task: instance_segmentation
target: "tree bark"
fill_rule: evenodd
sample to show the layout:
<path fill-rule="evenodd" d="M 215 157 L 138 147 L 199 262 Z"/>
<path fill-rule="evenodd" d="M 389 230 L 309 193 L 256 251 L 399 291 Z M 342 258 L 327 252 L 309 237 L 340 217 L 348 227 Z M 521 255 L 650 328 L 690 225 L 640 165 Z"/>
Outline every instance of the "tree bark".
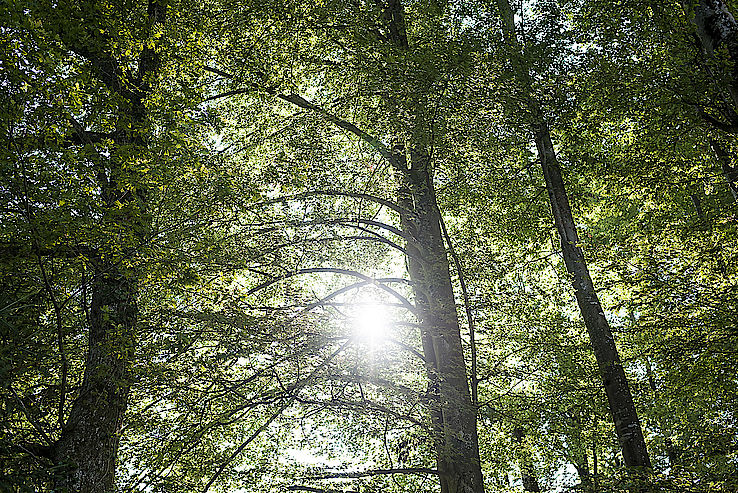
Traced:
<path fill-rule="evenodd" d="M 137 297 L 138 291 L 137 268 L 125 266 L 149 232 L 151 227 L 147 214 L 147 191 L 135 183 L 123 183 L 122 177 L 134 173 L 127 168 L 129 159 L 135 154 L 137 159 L 146 154 L 148 113 L 143 99 L 151 92 L 150 80 L 159 67 L 159 56 L 151 45 L 146 45 L 139 56 L 137 72 L 125 74 L 131 79 L 128 84 L 122 84 L 119 79 L 124 70 L 98 46 L 88 40 L 73 38 L 61 32 L 62 40 L 70 51 L 86 59 L 97 78 L 119 97 L 118 125 L 104 170 L 101 163 L 98 176 L 104 213 L 101 221 L 105 231 L 111 231 L 119 242 L 112 252 L 107 252 L 92 260 L 94 275 L 92 282 L 87 351 L 81 388 L 73 402 L 59 438 L 51 448 L 51 458 L 59 469 L 54 486 L 59 491 L 86 493 L 108 493 L 115 490 L 115 474 L 118 446 L 132 381 L 131 369 L 135 354 L 138 316 Z M 148 38 L 156 24 L 164 23 L 166 11 L 165 0 L 148 0 L 147 30 L 141 33 L 142 38 Z M 91 41 L 99 37 L 97 32 L 90 34 Z"/>
<path fill-rule="evenodd" d="M 578 306 L 585 323 L 598 365 L 600 375 L 607 395 L 610 411 L 626 465 L 630 468 L 652 468 L 640 424 L 626 377 L 618 355 L 611 329 L 606 318 L 593 284 L 579 240 L 571 209 L 547 123 L 539 103 L 534 97 L 528 67 L 522 60 L 522 51 L 517 39 L 513 13 L 508 0 L 498 0 L 503 31 L 511 50 L 510 57 L 522 91 L 522 99 L 528 104 L 526 109 L 531 116 L 530 125 L 536 146 L 557 231 L 559 235 L 565 264 L 573 285 Z"/>
<path fill-rule="evenodd" d="M 398 171 L 400 205 L 412 213 L 401 215 L 402 230 L 412 238 L 407 245 L 409 274 L 413 283 L 430 388 L 431 415 L 435 433 L 435 446 L 442 493 L 482 493 L 484 489 L 479 457 L 476 410 L 471 401 L 452 284 L 440 223 L 440 214 L 433 186 L 431 167 L 427 153 L 412 149 L 410 167 L 405 171 Z M 401 162 L 407 162 L 403 154 L 396 157 Z"/>
<path fill-rule="evenodd" d="M 429 382 L 429 400 L 435 437 L 434 441 L 440 478 L 441 493 L 483 493 L 484 488 L 479 455 L 476 408 L 471 399 L 447 254 L 442 233 L 441 218 L 433 183 L 433 172 L 429 153 L 418 142 L 423 141 L 420 117 L 416 117 L 410 127 L 409 163 L 403 147 L 394 148 L 391 156 L 385 156 L 393 167 L 398 184 L 398 203 L 411 214 L 401 214 L 402 231 L 411 237 L 407 245 L 407 264 L 414 291 Z M 382 19 L 388 30 L 387 41 L 400 52 L 409 50 L 404 9 L 401 0 L 389 0 L 383 7 Z"/>
<path fill-rule="evenodd" d="M 732 114 L 735 118 L 735 111 L 738 107 L 738 54 L 738 24 L 723 0 L 699 0 L 695 7 L 693 21 L 697 28 L 697 36 L 705 53 L 709 57 L 713 57 L 716 51 L 724 48 L 728 55 L 728 60 L 732 63 L 732 68 L 728 73 L 724 73 L 725 81 L 716 81 L 722 90 L 727 90 L 733 103 Z"/>
<path fill-rule="evenodd" d="M 73 402 L 68 419 L 60 437 L 53 447 L 53 462 L 67 467 L 66 473 L 60 476 L 56 486 L 60 491 L 89 492 L 109 492 L 114 490 L 116 459 L 121 427 L 126 408 L 131 381 L 130 368 L 135 346 L 135 331 L 138 312 L 135 301 L 137 288 L 136 281 L 123 274 L 114 266 L 108 264 L 98 270 L 93 284 L 88 351 L 85 364 L 85 373 L 79 396 Z"/>
<path fill-rule="evenodd" d="M 626 466 L 651 468 L 651 466 L 640 424 L 626 377 L 618 353 L 611 330 L 593 284 L 579 240 L 575 224 L 547 124 L 543 122 L 532 126 L 557 231 L 559 235 L 565 264 L 572 281 L 577 302 L 588 332 L 608 400 L 610 410 Z"/>

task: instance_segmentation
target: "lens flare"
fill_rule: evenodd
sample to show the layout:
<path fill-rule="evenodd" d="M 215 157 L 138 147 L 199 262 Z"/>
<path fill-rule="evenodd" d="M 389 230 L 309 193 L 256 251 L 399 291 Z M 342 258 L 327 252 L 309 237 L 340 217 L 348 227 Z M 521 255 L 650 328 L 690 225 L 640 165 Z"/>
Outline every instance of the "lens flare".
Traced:
<path fill-rule="evenodd" d="M 378 303 L 366 303 L 356 307 L 352 321 L 354 334 L 361 340 L 365 341 L 371 344 L 380 344 L 388 335 L 390 321 L 386 307 Z"/>

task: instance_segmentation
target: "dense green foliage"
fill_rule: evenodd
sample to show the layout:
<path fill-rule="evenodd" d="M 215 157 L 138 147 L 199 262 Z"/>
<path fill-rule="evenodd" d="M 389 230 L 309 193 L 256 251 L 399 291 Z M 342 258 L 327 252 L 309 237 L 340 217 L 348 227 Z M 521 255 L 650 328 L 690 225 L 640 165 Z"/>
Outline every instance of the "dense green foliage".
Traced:
<path fill-rule="evenodd" d="M 8 2 L 0 7 L 0 491 L 51 491 L 70 467 L 52 452 L 69 428 L 74 403 L 85 399 L 90 341 L 103 278 L 122 279 L 135 295 L 125 303 L 137 313 L 134 331 L 112 322 L 112 353 L 126 360 L 124 412 L 115 479 L 120 491 L 438 491 L 431 413 L 434 390 L 426 372 L 417 308 L 407 268 L 407 237 L 397 211 L 397 174 L 381 153 L 430 148 L 436 197 L 444 222 L 470 383 L 477 387 L 481 466 L 487 492 L 521 490 L 521 476 L 535 477 L 543 491 L 634 491 L 622 460 L 589 341 L 571 292 L 528 125 L 537 117 L 527 110 L 528 88 L 546 111 L 589 266 L 624 362 L 652 460 L 652 491 L 736 491 L 738 460 L 738 194 L 737 109 L 729 96 L 734 61 L 725 45 L 711 54 L 700 48 L 693 19 L 697 2 L 659 7 L 648 2 L 556 1 L 513 2 L 522 53 L 512 56 L 506 49 L 496 2 L 403 1 L 405 38 L 388 15 L 396 1 L 215 0 L 208 2 Z M 522 66 L 532 84 L 520 88 Z M 103 321 L 116 315 L 103 303 Z M 163 4 L 165 19 L 151 14 Z"/>

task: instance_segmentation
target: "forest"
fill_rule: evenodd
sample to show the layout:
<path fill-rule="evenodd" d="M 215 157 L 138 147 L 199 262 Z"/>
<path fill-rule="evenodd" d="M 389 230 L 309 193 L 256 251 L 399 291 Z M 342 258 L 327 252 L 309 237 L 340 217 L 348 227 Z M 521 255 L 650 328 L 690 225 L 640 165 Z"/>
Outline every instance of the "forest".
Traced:
<path fill-rule="evenodd" d="M 77 493 L 230 492 L 372 493 L 653 492 L 734 492 L 738 490 L 738 29 L 736 0 L 69 0 L 4 0 L 0 10 L 0 491 Z"/>

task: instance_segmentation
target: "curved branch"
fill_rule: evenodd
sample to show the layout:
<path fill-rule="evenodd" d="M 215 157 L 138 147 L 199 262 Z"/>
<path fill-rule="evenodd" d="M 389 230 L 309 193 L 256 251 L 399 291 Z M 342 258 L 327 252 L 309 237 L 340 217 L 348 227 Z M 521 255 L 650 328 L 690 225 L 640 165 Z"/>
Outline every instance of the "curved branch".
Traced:
<path fill-rule="evenodd" d="M 360 218 L 337 218 L 331 219 L 304 221 L 292 221 L 288 220 L 274 221 L 268 221 L 245 226 L 264 227 L 256 232 L 259 234 L 276 230 L 280 225 L 299 227 L 304 227 L 322 225 L 340 225 L 348 227 L 357 228 L 353 223 L 364 224 L 386 230 L 408 241 L 412 241 L 412 237 L 398 228 L 394 226 L 376 220 Z"/>
<path fill-rule="evenodd" d="M 365 193 L 325 190 L 327 191 L 315 190 L 289 196 L 278 197 L 254 204 L 254 206 L 269 205 L 274 203 L 278 203 L 307 198 L 314 196 L 330 196 L 347 197 L 368 200 L 385 206 L 400 214 L 408 214 L 408 211 L 394 202 L 393 201 Z"/>
<path fill-rule="evenodd" d="M 251 82 L 246 84 L 256 91 L 262 91 L 286 102 L 321 115 L 327 121 L 339 128 L 347 131 L 356 136 L 369 145 L 376 151 L 396 169 L 402 172 L 408 172 L 401 156 L 397 154 L 378 138 L 373 136 L 360 128 L 355 124 L 337 116 L 297 94 L 283 94 L 273 87 L 267 87 Z M 205 70 L 229 79 L 234 80 L 234 76 L 226 72 L 216 68 L 205 66 Z M 247 88 L 234 90 L 218 95 L 213 98 L 230 96 L 247 92 Z"/>
<path fill-rule="evenodd" d="M 327 367 L 330 362 L 353 342 L 353 338 L 350 338 L 335 351 L 330 355 L 305 378 L 293 384 L 291 390 L 292 394 L 278 409 L 243 442 L 236 448 L 210 479 L 202 491 L 202 493 L 206 493 L 229 464 L 257 437 L 279 416 L 298 399 L 298 395 L 299 391 L 313 381 L 320 371 Z"/>
<path fill-rule="evenodd" d="M 374 476 L 399 474 L 432 475 L 440 475 L 438 470 L 427 468 L 396 468 L 394 469 L 380 469 L 350 472 L 342 472 L 328 473 L 323 475 L 310 477 L 310 479 L 324 479 L 347 478 L 357 478 Z"/>
<path fill-rule="evenodd" d="M 375 279 L 355 271 L 347 269 L 326 267 L 315 267 L 302 269 L 270 280 L 260 284 L 249 290 L 247 294 L 252 294 L 282 280 L 304 274 L 323 273 L 331 273 L 350 276 L 360 279 L 367 284 L 371 284 L 384 291 L 400 301 L 408 310 L 415 313 L 415 307 L 403 296 L 385 284 L 379 279 Z"/>

